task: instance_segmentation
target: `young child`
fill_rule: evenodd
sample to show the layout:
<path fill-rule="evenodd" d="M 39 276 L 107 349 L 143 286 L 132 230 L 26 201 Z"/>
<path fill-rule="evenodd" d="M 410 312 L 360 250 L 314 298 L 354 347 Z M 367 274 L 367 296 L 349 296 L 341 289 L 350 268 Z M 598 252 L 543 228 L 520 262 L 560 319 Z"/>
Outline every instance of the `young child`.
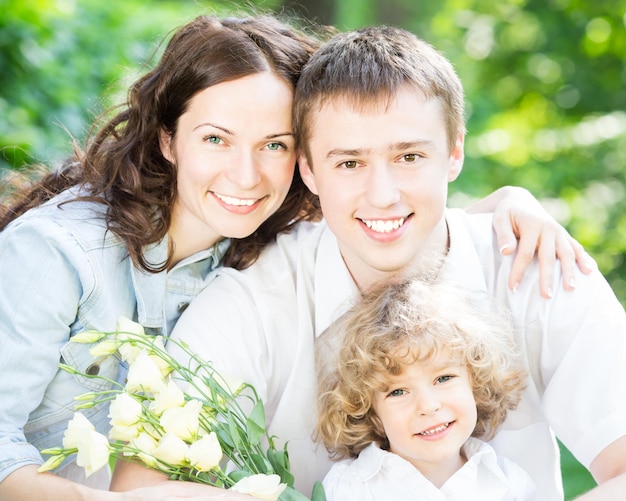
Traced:
<path fill-rule="evenodd" d="M 334 325 L 328 335 L 338 343 L 337 360 L 322 372 L 318 393 L 318 436 L 335 458 L 347 458 L 333 466 L 323 482 L 328 501 L 378 499 L 409 500 L 477 499 L 486 500 L 529 500 L 535 487 L 527 473 L 514 463 L 500 456 L 485 441 L 494 436 L 510 409 L 515 408 L 521 397 L 526 375 L 519 362 L 508 317 L 475 309 L 457 288 L 413 278 L 384 283 L 373 288 Z"/>

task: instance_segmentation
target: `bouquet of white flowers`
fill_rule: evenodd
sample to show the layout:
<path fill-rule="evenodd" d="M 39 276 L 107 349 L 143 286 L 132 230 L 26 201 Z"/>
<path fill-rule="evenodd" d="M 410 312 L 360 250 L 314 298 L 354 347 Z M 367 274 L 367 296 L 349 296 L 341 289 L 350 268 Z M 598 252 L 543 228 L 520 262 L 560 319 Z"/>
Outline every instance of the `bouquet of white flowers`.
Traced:
<path fill-rule="evenodd" d="M 290 473 L 287 449 L 276 449 L 274 440 L 266 431 L 264 406 L 252 386 L 243 382 L 234 382 L 215 371 L 210 363 L 199 358 L 183 343 L 177 343 L 197 365 L 193 370 L 180 364 L 165 350 L 163 337 L 146 335 L 142 326 L 125 318 L 120 318 L 116 332 L 85 331 L 71 338 L 72 342 L 96 343 L 89 352 L 96 358 L 109 356 L 116 353 L 130 365 L 125 386 L 113 381 L 111 390 L 86 393 L 76 398 L 79 402 L 75 410 L 89 408 L 106 401 L 111 401 L 109 415 L 111 427 L 108 438 L 97 432 L 85 416 L 77 412 L 69 423 L 61 447 L 44 450 L 43 454 L 52 456 L 40 467 L 39 472 L 53 470 L 69 456 L 76 455 L 76 463 L 84 468 L 87 476 L 109 464 L 112 458 L 140 461 L 149 467 L 165 473 L 172 479 L 194 481 L 247 493 L 262 499 L 286 501 L 310 499 L 293 488 L 294 476 Z M 323 501 L 325 497 L 321 484 L 317 483 L 313 490 L 311 501 Z M 76 374 L 75 368 L 61 363 L 62 370 Z M 103 378 L 99 376 L 81 373 L 84 377 Z M 244 405 L 252 411 L 243 412 Z"/>

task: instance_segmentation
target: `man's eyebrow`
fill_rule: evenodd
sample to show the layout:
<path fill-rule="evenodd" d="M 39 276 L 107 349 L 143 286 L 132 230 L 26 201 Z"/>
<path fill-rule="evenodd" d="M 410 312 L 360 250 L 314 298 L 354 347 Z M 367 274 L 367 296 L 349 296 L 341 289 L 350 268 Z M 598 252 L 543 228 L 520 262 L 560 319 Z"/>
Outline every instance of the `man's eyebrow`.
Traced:
<path fill-rule="evenodd" d="M 405 141 L 389 144 L 387 149 L 390 151 L 407 150 L 415 148 L 428 148 L 434 146 L 434 141 L 427 139 L 417 139 L 410 141 Z M 326 155 L 326 159 L 337 156 L 355 156 L 366 155 L 371 152 L 371 148 L 357 148 L 347 149 L 337 148 L 329 151 Z"/>
<path fill-rule="evenodd" d="M 371 149 L 367 148 L 349 149 L 342 149 L 338 148 L 330 150 L 326 155 L 326 158 L 329 158 L 337 156 L 358 156 L 370 153 Z"/>
<path fill-rule="evenodd" d="M 426 139 L 417 139 L 419 140 L 406 141 L 390 144 L 388 149 L 391 151 L 412 149 L 413 148 L 426 148 L 434 146 L 434 141 Z"/>

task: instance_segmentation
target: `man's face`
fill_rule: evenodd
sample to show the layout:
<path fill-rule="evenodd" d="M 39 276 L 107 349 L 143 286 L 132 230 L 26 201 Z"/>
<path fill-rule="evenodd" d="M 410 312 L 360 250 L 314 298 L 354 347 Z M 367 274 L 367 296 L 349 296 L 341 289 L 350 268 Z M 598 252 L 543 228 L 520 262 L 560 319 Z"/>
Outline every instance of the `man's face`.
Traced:
<path fill-rule="evenodd" d="M 378 105 L 356 108 L 344 100 L 331 100 L 314 113 L 309 143 L 311 165 L 302 155 L 299 160 L 302 176 L 308 187 L 319 196 L 322 210 L 329 227 L 337 237 L 343 258 L 358 286 L 363 289 L 378 280 L 409 268 L 417 269 L 421 258 L 432 252 L 442 254 L 447 244 L 447 230 L 443 215 L 447 197 L 447 184 L 458 176 L 463 163 L 463 137 L 459 137 L 453 151 L 449 152 L 441 107 L 438 100 L 428 100 L 419 92 L 407 87 L 396 94 L 393 100 Z"/>

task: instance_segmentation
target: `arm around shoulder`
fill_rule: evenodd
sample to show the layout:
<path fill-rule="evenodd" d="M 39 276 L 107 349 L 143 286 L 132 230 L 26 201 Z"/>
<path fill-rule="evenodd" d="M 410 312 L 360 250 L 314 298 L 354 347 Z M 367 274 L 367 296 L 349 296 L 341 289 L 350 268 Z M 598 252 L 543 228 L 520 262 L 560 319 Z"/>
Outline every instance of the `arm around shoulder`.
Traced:
<path fill-rule="evenodd" d="M 625 435 L 608 446 L 595 458 L 590 467 L 590 471 L 598 483 L 597 487 L 576 499 L 580 501 L 603 501 L 611 499 L 626 499 L 626 437 Z"/>

